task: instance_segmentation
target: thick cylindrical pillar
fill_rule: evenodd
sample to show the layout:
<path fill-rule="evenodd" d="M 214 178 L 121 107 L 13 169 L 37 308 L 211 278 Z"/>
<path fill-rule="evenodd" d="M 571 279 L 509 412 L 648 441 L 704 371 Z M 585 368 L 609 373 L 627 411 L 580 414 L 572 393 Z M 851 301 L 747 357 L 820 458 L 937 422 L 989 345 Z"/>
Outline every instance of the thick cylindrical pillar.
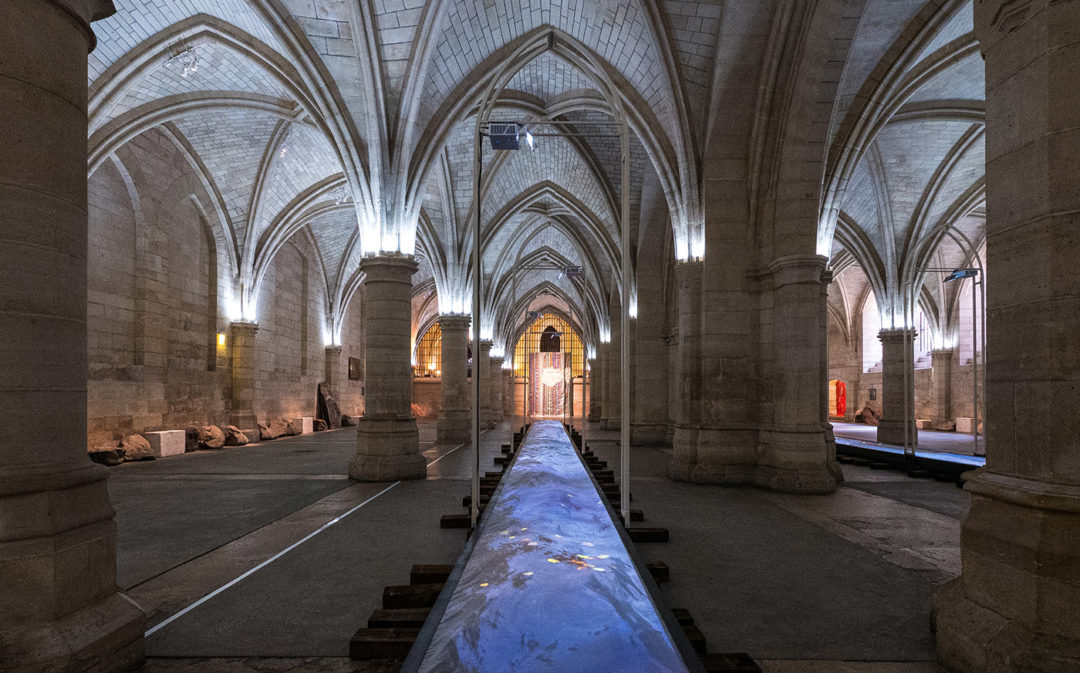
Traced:
<path fill-rule="evenodd" d="M 952 363 L 954 352 L 951 348 L 931 351 L 933 391 L 933 412 L 931 422 L 934 428 L 943 429 L 951 429 L 954 421 L 951 409 Z"/>
<path fill-rule="evenodd" d="M 342 351 L 342 346 L 338 345 L 325 346 L 325 361 L 324 382 L 329 389 L 336 395 L 340 392 L 337 387 L 341 384 L 342 371 L 341 359 Z"/>
<path fill-rule="evenodd" d="M 502 366 L 504 361 L 504 357 L 491 357 L 489 367 L 489 376 L 490 386 L 489 390 L 490 398 L 490 418 L 493 424 L 503 421 L 502 391 L 503 393 L 503 374 Z"/>
<path fill-rule="evenodd" d="M 1080 170 L 1080 87 L 1074 86 L 1080 70 L 1080 2 L 983 0 L 974 4 L 976 34 L 985 59 L 987 100 L 986 123 L 987 267 L 998 281 L 987 283 L 986 443 L 987 465 L 965 483 L 972 500 L 961 530 L 962 575 L 935 596 L 938 660 L 953 671 L 1080 671 L 1080 460 L 1080 320 Z"/>
<path fill-rule="evenodd" d="M 595 422 L 600 420 L 602 415 L 602 400 L 603 396 L 602 392 L 603 388 L 601 359 L 597 358 L 593 358 L 588 361 L 589 367 L 587 392 L 588 400 L 588 421 Z"/>
<path fill-rule="evenodd" d="M 143 660 L 144 614 L 116 590 L 116 527 L 106 485 L 106 469 L 86 457 L 87 417 L 87 52 L 95 45 L 89 22 L 112 13 L 112 2 L 84 0 L 26 0 L 0 3 L 0 203 L 0 405 L 5 411 L 5 436 L 0 449 L 0 671 L 119 671 L 132 669 Z"/>
<path fill-rule="evenodd" d="M 439 318 L 441 333 L 441 397 L 442 401 L 437 423 L 437 442 L 445 444 L 471 443 L 470 420 L 470 390 L 467 377 L 468 328 L 472 318 L 464 315 L 444 315 Z"/>
<path fill-rule="evenodd" d="M 771 264 L 772 336 L 775 357 L 770 424 L 762 428 L 753 483 L 773 490 L 804 493 L 827 493 L 835 490 L 840 471 L 835 459 L 835 445 L 831 440 L 827 418 L 828 385 L 826 332 L 827 318 L 827 289 L 831 276 L 826 270 L 826 257 L 793 255 L 778 258 Z"/>
<path fill-rule="evenodd" d="M 479 397 L 479 415 L 481 428 L 490 428 L 495 426 L 492 421 L 491 396 L 491 378 L 490 353 L 492 345 L 492 340 L 480 340 L 478 352 L 474 358 L 474 375 L 479 377 L 480 388 Z"/>
<path fill-rule="evenodd" d="M 257 420 L 254 410 L 255 387 L 257 375 L 256 346 L 257 324 L 248 322 L 235 321 L 230 325 L 231 357 L 231 373 L 232 381 L 230 415 L 231 423 L 253 437 L 257 437 Z"/>
<path fill-rule="evenodd" d="M 673 436 L 673 453 L 669 469 L 670 478 L 682 481 L 690 481 L 697 463 L 697 445 L 700 426 L 701 395 L 700 346 L 701 320 L 701 283 L 703 262 L 699 261 L 677 262 L 675 269 L 677 290 L 679 336 L 678 351 L 678 370 L 674 373 L 679 382 L 679 401 Z"/>
<path fill-rule="evenodd" d="M 365 364 L 366 382 L 365 415 L 358 420 L 357 435 L 357 452 L 349 467 L 349 477 L 361 481 L 388 481 L 426 477 L 426 461 L 419 451 L 418 430 L 411 408 L 412 369 L 411 362 L 411 304 L 412 276 L 419 266 L 410 256 L 389 256 L 365 257 L 359 265 L 365 276 L 366 297 Z"/>
<path fill-rule="evenodd" d="M 882 344 L 882 417 L 877 428 L 877 442 L 904 446 L 906 441 L 911 446 L 917 446 L 918 440 L 914 408 L 914 385 L 905 386 L 905 377 L 913 377 L 914 352 L 913 347 L 916 332 L 911 329 L 892 329 L 880 331 L 878 337 Z"/>

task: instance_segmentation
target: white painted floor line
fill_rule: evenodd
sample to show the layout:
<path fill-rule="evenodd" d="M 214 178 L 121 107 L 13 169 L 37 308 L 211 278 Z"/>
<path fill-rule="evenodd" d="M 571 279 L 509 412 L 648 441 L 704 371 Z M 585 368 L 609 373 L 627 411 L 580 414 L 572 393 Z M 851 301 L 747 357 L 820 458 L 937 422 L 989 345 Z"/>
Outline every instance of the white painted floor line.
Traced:
<path fill-rule="evenodd" d="M 148 637 L 177 619 L 273 562 L 361 508 L 384 494 L 402 482 L 396 481 L 378 493 L 370 497 L 346 512 L 336 517 L 308 535 L 227 583 L 196 601 L 190 605 L 149 629 L 144 633 L 144 637 Z"/>
<path fill-rule="evenodd" d="M 465 443 L 461 443 L 449 451 L 427 464 L 429 467 L 433 465 L 452 453 L 465 446 Z M 484 429 L 486 430 L 482 430 L 480 434 L 482 435 L 488 431 L 488 429 Z"/>
<path fill-rule="evenodd" d="M 222 586 L 201 598 L 185 608 L 152 627 L 144 633 L 144 637 L 148 637 L 177 619 L 273 562 L 361 508 L 384 494 L 402 482 L 397 481 L 344 513 L 336 517 L 311 533 Z M 436 459 L 428 463 L 429 467 L 452 453 L 463 447 L 466 443 L 462 443 Z M 486 428 L 481 434 L 487 433 Z"/>

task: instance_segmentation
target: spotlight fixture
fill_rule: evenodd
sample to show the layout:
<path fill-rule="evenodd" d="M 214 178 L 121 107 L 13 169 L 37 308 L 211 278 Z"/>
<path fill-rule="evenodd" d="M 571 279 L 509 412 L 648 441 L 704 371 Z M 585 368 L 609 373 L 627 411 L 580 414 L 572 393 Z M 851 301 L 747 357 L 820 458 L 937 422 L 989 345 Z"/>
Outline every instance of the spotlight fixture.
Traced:
<path fill-rule="evenodd" d="M 488 134 L 491 146 L 493 150 L 516 150 L 520 149 L 519 133 L 519 125 L 515 122 L 489 122 L 488 127 Z"/>
<path fill-rule="evenodd" d="M 335 201 L 335 205 L 339 205 L 351 201 L 351 195 L 347 186 L 343 184 L 336 188 L 331 194 Z"/>
<path fill-rule="evenodd" d="M 489 122 L 487 134 L 493 150 L 519 150 L 523 140 L 530 150 L 535 150 L 535 138 L 524 125 L 516 122 Z"/>
<path fill-rule="evenodd" d="M 950 282 L 963 279 L 976 277 L 980 271 L 975 268 L 962 268 L 960 269 L 954 269 L 949 275 L 945 277 L 943 282 Z"/>
<path fill-rule="evenodd" d="M 176 66 L 182 66 L 181 77 L 185 78 L 197 72 L 200 58 L 195 49 L 191 47 L 187 47 L 177 53 L 164 62 L 167 67 Z"/>
<path fill-rule="evenodd" d="M 292 127 L 290 125 L 285 127 L 285 128 L 280 141 L 280 147 L 279 158 L 284 159 L 288 151 L 287 141 L 288 141 L 291 134 Z"/>

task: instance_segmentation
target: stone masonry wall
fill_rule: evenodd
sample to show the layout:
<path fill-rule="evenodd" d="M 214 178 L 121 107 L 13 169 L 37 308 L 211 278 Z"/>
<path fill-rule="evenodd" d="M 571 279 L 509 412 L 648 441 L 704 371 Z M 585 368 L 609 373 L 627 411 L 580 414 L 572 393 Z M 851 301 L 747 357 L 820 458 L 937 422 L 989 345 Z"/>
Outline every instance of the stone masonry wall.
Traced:
<path fill-rule="evenodd" d="M 216 212 L 199 179 L 168 137 L 155 129 L 141 135 L 117 151 L 117 161 L 107 161 L 89 178 L 88 320 L 88 447 L 111 443 L 127 434 L 163 429 L 179 429 L 191 424 L 227 424 L 230 412 L 231 378 L 228 346 L 218 347 L 217 333 L 228 333 L 225 293 L 234 275 L 204 214 Z M 265 275 L 257 307 L 257 356 L 259 369 L 254 410 L 259 419 L 316 415 L 317 384 L 325 379 L 325 284 L 310 239 L 301 231 L 282 247 Z M 342 332 L 343 348 L 338 379 L 340 405 L 344 413 L 363 414 L 364 381 L 348 380 L 348 357 L 363 358 L 363 290 L 350 304 Z"/>
<path fill-rule="evenodd" d="M 165 135 L 153 130 L 135 139 L 118 153 L 119 164 L 106 163 L 89 180 L 88 319 L 88 446 L 110 442 L 131 432 L 182 426 L 190 422 L 225 422 L 227 418 L 227 360 L 218 357 L 214 338 L 224 320 L 219 310 L 216 255 L 210 233 L 193 201 L 205 199 L 200 183 Z"/>
<path fill-rule="evenodd" d="M 325 378 L 325 344 L 323 333 L 326 322 L 325 287 L 317 268 L 317 257 L 308 240 L 301 233 L 292 237 L 276 255 L 263 281 L 258 302 L 259 330 L 256 337 L 256 349 L 259 373 L 256 385 L 254 411 L 257 418 L 266 419 L 281 417 L 316 416 L 317 384 Z"/>

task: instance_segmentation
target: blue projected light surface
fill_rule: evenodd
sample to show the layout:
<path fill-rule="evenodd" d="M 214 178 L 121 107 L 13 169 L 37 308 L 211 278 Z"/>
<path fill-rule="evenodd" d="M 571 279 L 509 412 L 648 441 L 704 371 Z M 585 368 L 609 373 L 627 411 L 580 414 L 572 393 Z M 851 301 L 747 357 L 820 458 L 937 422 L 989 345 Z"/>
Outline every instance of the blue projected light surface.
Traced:
<path fill-rule="evenodd" d="M 597 490 L 558 421 L 538 421 L 533 424 L 496 499 L 486 508 L 482 530 L 420 665 L 421 673 L 453 671 L 488 672 L 555 672 L 594 671 L 651 672 L 687 670 Z"/>

